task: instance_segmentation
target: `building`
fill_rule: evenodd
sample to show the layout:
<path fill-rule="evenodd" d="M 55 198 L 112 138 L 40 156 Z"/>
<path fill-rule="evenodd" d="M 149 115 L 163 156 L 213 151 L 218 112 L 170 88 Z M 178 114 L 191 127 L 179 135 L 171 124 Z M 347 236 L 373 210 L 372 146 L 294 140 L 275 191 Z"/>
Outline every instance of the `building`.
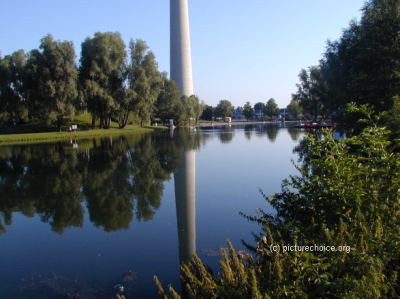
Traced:
<path fill-rule="evenodd" d="M 234 110 L 234 114 L 232 115 L 232 119 L 246 119 L 245 115 L 243 113 L 243 108 L 241 107 L 239 107 Z"/>

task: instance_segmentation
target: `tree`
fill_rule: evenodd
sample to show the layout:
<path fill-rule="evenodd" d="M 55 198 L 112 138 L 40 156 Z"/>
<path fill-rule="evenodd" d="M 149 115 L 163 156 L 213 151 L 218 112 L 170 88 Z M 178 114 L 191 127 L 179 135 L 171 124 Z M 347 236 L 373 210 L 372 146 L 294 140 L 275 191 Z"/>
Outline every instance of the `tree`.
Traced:
<path fill-rule="evenodd" d="M 213 112 L 214 108 L 212 106 L 206 105 L 203 112 L 201 116 L 202 118 L 208 120 L 212 120 L 213 114 Z"/>
<path fill-rule="evenodd" d="M 25 84 L 27 56 L 23 50 L 18 50 L 10 55 L 6 55 L 3 59 L 0 58 L 0 116 L 0 120 L 5 121 L 11 120 L 17 122 L 26 121 L 28 117 L 27 94 Z"/>
<path fill-rule="evenodd" d="M 85 98 L 88 110 L 92 115 L 92 125 L 94 126 L 98 117 L 100 121 L 100 128 L 109 129 L 112 116 L 118 112 L 125 93 L 124 81 L 125 79 L 125 60 L 126 56 L 125 45 L 119 33 L 107 32 L 104 33 L 96 32 L 93 38 L 86 38 L 82 45 L 82 51 L 80 61 L 80 73 L 79 80 L 81 88 Z"/>
<path fill-rule="evenodd" d="M 369 104 L 374 106 L 377 113 L 390 110 L 393 105 L 393 97 L 399 95 L 400 91 L 400 77 L 397 72 L 400 66 L 400 55 L 399 48 L 400 38 L 397 33 L 400 29 L 400 2 L 397 0 L 371 0 L 365 4 L 360 25 L 361 26 L 358 62 L 356 65 L 357 73 L 357 83 L 360 85 L 359 94 L 360 95 L 358 104 Z"/>
<path fill-rule="evenodd" d="M 190 98 L 194 107 L 193 111 L 193 115 L 195 119 L 195 123 L 197 124 L 199 118 L 202 114 L 206 106 L 203 100 L 200 100 L 197 96 L 193 95 L 191 95 Z"/>
<path fill-rule="evenodd" d="M 322 77 L 321 70 L 319 66 L 312 66 L 307 69 L 302 69 L 299 74 L 300 83 L 296 85 L 298 89 L 297 93 L 292 95 L 293 98 L 298 101 L 303 110 L 311 115 L 314 120 L 316 120 L 322 108 L 323 87 Z"/>
<path fill-rule="evenodd" d="M 243 107 L 243 114 L 245 115 L 246 119 L 250 119 L 254 117 L 254 110 L 252 106 L 248 100 L 245 105 Z"/>
<path fill-rule="evenodd" d="M 57 131 L 61 131 L 62 122 L 65 115 L 69 115 L 72 118 L 75 112 L 74 104 L 78 94 L 76 81 L 78 74 L 75 64 L 75 53 L 73 43 L 66 41 L 55 41 L 50 34 L 42 38 L 39 50 L 32 50 L 29 54 L 29 58 L 27 63 L 29 82 L 29 99 L 30 113 L 35 115 L 39 118 L 43 118 L 48 122 L 55 122 Z"/>
<path fill-rule="evenodd" d="M 256 115 L 261 118 L 264 114 L 265 106 L 265 104 L 261 102 L 257 102 L 254 106 L 254 110 Z"/>
<path fill-rule="evenodd" d="M 197 125 L 197 120 L 203 112 L 205 108 L 205 105 L 203 101 L 200 101 L 198 97 L 194 95 L 192 95 L 188 97 L 186 96 L 182 96 L 181 101 L 183 106 L 184 112 L 182 116 L 188 121 L 188 122 L 190 126 L 190 119 L 193 118 L 195 119 Z"/>
<path fill-rule="evenodd" d="M 230 117 L 234 112 L 234 108 L 229 100 L 220 100 L 215 110 L 215 114 L 216 116 L 225 118 L 226 117 Z"/>
<path fill-rule="evenodd" d="M 278 116 L 279 112 L 279 108 L 275 101 L 275 99 L 271 98 L 267 101 L 267 102 L 264 108 L 264 115 L 267 115 L 271 117 Z"/>
<path fill-rule="evenodd" d="M 130 112 L 135 110 L 140 117 L 142 126 L 153 118 L 154 106 L 161 88 L 163 81 L 158 70 L 158 65 L 155 59 L 154 53 L 148 50 L 149 48 L 144 41 L 139 39 L 135 41 L 131 39 L 129 44 L 130 54 L 130 63 L 127 69 L 128 87 L 127 96 L 123 101 L 121 107 L 122 107 L 119 119 L 119 124 L 120 128 L 125 127 Z"/>
<path fill-rule="evenodd" d="M 254 106 L 254 110 L 264 110 L 265 104 L 262 102 L 257 102 Z"/>
<path fill-rule="evenodd" d="M 168 119 L 179 119 L 178 113 L 178 109 L 180 98 L 180 92 L 178 87 L 176 83 L 172 80 L 168 78 L 166 73 L 164 73 L 160 76 L 163 82 L 162 87 L 155 103 L 155 116 L 160 118 L 164 123 L 168 121 Z"/>
<path fill-rule="evenodd" d="M 302 112 L 302 110 L 297 100 L 296 99 L 292 99 L 289 104 L 288 103 L 286 110 L 287 108 L 287 113 L 288 113 L 295 117 L 296 119 Z"/>
<path fill-rule="evenodd" d="M 338 41 L 328 41 L 327 49 L 320 63 L 321 69 L 327 85 L 327 98 L 324 102 L 325 107 L 330 109 L 332 114 L 340 115 L 344 114 L 346 105 L 352 102 L 359 104 L 369 104 L 374 106 L 377 113 L 391 110 L 394 104 L 394 99 L 400 92 L 398 71 L 400 64 L 399 42 L 400 38 L 397 33 L 400 29 L 399 0 L 371 0 L 366 2 L 362 10 L 363 14 L 360 22 L 352 21 L 347 29 L 346 28 Z M 360 116 L 352 116 L 345 119 L 354 125 Z"/>

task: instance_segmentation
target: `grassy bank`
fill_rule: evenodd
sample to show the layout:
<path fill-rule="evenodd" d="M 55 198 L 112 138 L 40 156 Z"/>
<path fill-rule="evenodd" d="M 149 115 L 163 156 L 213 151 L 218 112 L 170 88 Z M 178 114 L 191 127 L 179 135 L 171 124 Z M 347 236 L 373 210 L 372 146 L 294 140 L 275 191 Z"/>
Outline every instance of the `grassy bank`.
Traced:
<path fill-rule="evenodd" d="M 91 121 L 90 115 L 86 114 L 78 116 L 73 120 L 66 119 L 61 132 L 55 132 L 54 127 L 37 123 L 17 126 L 10 132 L 0 133 L 0 145 L 5 145 L 27 143 L 48 142 L 65 139 L 89 138 L 103 136 L 151 132 L 155 130 L 163 129 L 166 127 L 158 126 L 149 126 L 141 127 L 137 125 L 128 125 L 123 129 L 119 129 L 117 123 L 112 123 L 109 129 L 90 129 Z M 77 125 L 78 129 L 73 131 L 67 130 L 73 125 Z"/>

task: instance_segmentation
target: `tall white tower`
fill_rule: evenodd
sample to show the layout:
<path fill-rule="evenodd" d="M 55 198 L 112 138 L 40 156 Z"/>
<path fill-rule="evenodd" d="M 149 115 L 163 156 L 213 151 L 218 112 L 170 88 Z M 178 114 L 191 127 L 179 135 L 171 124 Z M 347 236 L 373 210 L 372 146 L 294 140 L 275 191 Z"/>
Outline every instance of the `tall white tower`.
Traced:
<path fill-rule="evenodd" d="M 188 260 L 195 252 L 196 248 L 195 209 L 195 150 L 188 150 L 183 153 L 183 158 L 178 172 L 174 174 L 176 205 L 179 246 L 179 257 L 181 263 Z M 176 82 L 182 95 L 189 96 L 193 94 L 193 87 L 191 57 L 189 24 L 188 5 L 187 0 L 170 0 L 170 78 Z"/>
<path fill-rule="evenodd" d="M 177 83 L 182 94 L 188 96 L 192 95 L 193 91 L 192 68 L 191 59 L 190 36 L 189 23 L 188 4 L 187 0 L 170 0 L 170 78 Z"/>

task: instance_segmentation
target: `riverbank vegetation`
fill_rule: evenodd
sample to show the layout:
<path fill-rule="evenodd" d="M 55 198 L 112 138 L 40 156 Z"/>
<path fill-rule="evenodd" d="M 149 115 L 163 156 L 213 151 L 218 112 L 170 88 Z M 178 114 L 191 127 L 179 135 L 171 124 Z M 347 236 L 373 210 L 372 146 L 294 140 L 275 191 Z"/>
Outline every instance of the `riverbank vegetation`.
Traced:
<path fill-rule="evenodd" d="M 54 132 L 54 126 L 50 126 L 43 122 L 32 122 L 13 127 L 13 129 L 0 135 L 0 145 L 14 144 L 44 142 L 50 142 L 56 140 L 71 140 L 104 136 L 124 134 L 153 132 L 155 130 L 164 129 L 167 127 L 161 126 L 151 126 L 127 125 L 124 130 L 119 129 L 118 124 L 112 121 L 108 130 L 98 129 L 92 129 L 91 125 L 92 123 L 90 114 L 82 114 L 77 116 L 73 120 L 66 118 L 64 118 L 61 132 Z M 75 124 L 76 129 L 72 129 Z"/>
<path fill-rule="evenodd" d="M 53 126 L 58 133 L 62 130 L 66 118 L 73 120 L 76 114 L 89 113 L 92 117 L 91 128 L 109 129 L 112 122 L 117 123 L 119 128 L 123 129 L 130 124 L 136 123 L 142 126 L 150 124 L 156 120 L 163 121 L 173 119 L 175 123 L 180 125 L 188 123 L 192 117 L 197 119 L 205 104 L 195 95 L 182 96 L 175 82 L 169 79 L 166 73 L 159 71 L 155 56 L 143 40 L 131 40 L 127 51 L 126 46 L 119 33 L 109 32 L 96 32 L 93 37 L 86 38 L 82 45 L 81 56 L 77 64 L 73 43 L 69 41 L 56 41 L 50 33 L 41 40 L 39 48 L 26 53 L 22 49 L 0 58 L 0 129 L 10 131 L 23 124 L 46 123 Z"/>
<path fill-rule="evenodd" d="M 354 126 L 361 115 L 353 113 L 346 113 L 346 106 L 350 103 L 361 105 L 367 104 L 373 106 L 377 115 L 385 110 L 389 113 L 384 121 L 394 129 L 398 113 L 400 86 L 399 68 L 400 64 L 400 53 L 399 49 L 400 37 L 398 33 L 400 29 L 400 2 L 396 0 L 369 0 L 362 9 L 362 17 L 360 21 L 352 20 L 349 27 L 343 30 L 342 36 L 337 40 L 327 42 L 326 50 L 318 65 L 310 66 L 301 70 L 299 76 L 298 91 L 292 95 L 293 102 L 299 104 L 304 111 L 314 118 L 321 117 L 329 117 L 335 119 L 340 119 Z"/>

